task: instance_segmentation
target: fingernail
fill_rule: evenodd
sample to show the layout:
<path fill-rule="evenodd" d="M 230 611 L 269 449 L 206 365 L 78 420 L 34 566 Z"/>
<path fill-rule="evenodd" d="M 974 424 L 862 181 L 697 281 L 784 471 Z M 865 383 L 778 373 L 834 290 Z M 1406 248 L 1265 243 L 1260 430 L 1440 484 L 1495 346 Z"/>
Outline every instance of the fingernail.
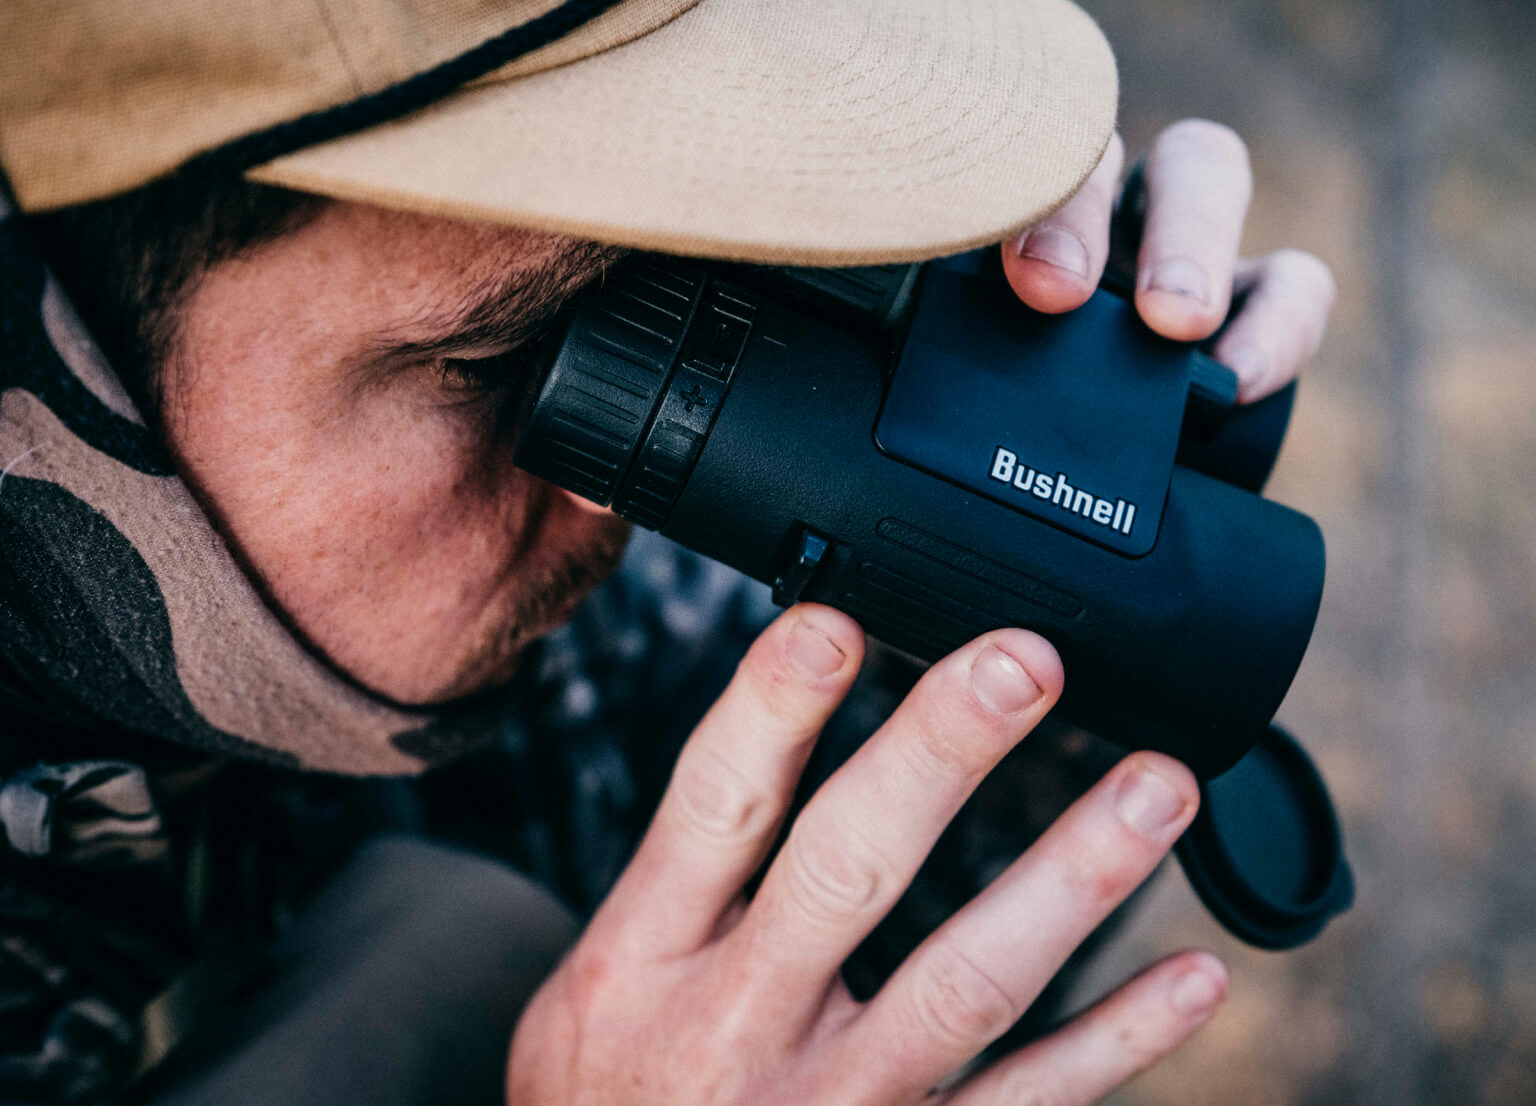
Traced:
<path fill-rule="evenodd" d="M 990 710 L 1000 714 L 1012 714 L 1023 710 L 1039 701 L 1043 692 L 1019 663 L 996 646 L 988 645 L 974 658 L 971 670 L 972 687 L 979 701 Z"/>
<path fill-rule="evenodd" d="M 1121 785 L 1117 802 L 1119 816 L 1128 827 L 1146 836 L 1159 835 L 1183 813 L 1186 804 L 1183 796 L 1171 782 L 1150 768 L 1143 768 L 1128 776 Z"/>
<path fill-rule="evenodd" d="M 802 621 L 798 621 L 790 632 L 787 644 L 789 658 L 794 666 L 803 674 L 812 678 L 821 678 L 829 676 L 839 671 L 846 660 L 844 652 L 822 632 Z"/>
<path fill-rule="evenodd" d="M 1151 270 L 1144 279 L 1144 287 L 1148 290 L 1163 292 L 1193 299 L 1203 304 L 1210 301 L 1210 279 L 1203 267 L 1190 260 L 1181 258 L 1163 262 Z"/>
<path fill-rule="evenodd" d="M 1170 994 L 1170 1003 L 1178 1013 L 1189 1018 L 1203 1018 L 1210 1015 L 1221 1002 L 1225 994 L 1227 977 L 1224 966 L 1213 957 L 1201 956 L 1202 964 L 1187 971 L 1175 981 Z"/>
<path fill-rule="evenodd" d="M 1086 278 L 1088 274 L 1088 253 L 1085 245 L 1075 233 L 1058 226 L 1046 226 L 1030 231 L 1021 239 L 1019 253 L 1021 257 L 1042 261 L 1078 276 Z"/>

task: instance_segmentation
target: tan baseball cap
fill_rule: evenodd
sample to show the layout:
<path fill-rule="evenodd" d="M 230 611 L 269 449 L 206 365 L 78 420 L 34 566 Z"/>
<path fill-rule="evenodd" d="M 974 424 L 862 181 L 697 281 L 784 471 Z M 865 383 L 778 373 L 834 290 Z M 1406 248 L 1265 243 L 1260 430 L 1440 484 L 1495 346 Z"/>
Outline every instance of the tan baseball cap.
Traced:
<path fill-rule="evenodd" d="M 5 0 L 0 5 L 0 163 L 23 210 L 48 210 L 130 190 L 196 159 L 232 152 L 250 179 L 413 211 L 549 229 L 628 246 L 733 259 L 828 265 L 921 259 L 999 240 L 1050 213 L 1075 191 L 1097 163 L 1114 129 L 1117 90 L 1113 55 L 1092 20 L 1066 0 L 162 0 Z M 421 107 L 422 89 L 451 81 Z"/>

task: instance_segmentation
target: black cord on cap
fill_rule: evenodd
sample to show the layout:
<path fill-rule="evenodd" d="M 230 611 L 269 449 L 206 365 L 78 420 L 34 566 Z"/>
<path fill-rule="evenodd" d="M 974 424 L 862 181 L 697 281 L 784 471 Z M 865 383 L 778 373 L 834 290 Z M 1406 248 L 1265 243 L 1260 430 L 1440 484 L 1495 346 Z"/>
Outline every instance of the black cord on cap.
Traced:
<path fill-rule="evenodd" d="M 431 104 L 468 83 L 561 38 L 616 6 L 622 0 L 568 0 L 541 16 L 510 29 L 434 67 L 357 100 L 315 111 L 237 139 L 193 159 L 188 165 L 197 169 L 241 172 L 297 150 L 395 119 Z"/>

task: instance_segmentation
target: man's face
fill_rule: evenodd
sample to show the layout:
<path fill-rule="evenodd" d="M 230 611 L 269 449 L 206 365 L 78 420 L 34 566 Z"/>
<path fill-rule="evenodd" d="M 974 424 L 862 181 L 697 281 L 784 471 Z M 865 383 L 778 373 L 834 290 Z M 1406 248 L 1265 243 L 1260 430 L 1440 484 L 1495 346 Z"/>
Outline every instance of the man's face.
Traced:
<path fill-rule="evenodd" d="M 163 379 L 165 431 L 182 471 L 281 613 L 312 645 L 358 682 L 401 703 L 429 703 L 462 695 L 509 678 L 523 646 L 558 623 L 616 561 L 628 530 L 617 518 L 512 467 L 513 431 L 530 395 L 533 371 L 520 361 L 552 314 L 617 256 L 617 252 L 554 236 L 334 203 L 304 227 L 210 271 L 185 300 Z"/>

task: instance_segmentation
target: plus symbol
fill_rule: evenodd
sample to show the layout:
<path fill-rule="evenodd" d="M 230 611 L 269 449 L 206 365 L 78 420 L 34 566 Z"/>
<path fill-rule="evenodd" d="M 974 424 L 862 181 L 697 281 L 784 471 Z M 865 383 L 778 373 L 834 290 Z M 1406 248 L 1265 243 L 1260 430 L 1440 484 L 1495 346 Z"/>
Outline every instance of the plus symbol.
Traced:
<path fill-rule="evenodd" d="M 710 401 L 699 385 L 695 384 L 690 390 L 679 393 L 679 397 L 685 401 L 685 413 L 692 413 L 696 406 L 707 410 Z"/>

